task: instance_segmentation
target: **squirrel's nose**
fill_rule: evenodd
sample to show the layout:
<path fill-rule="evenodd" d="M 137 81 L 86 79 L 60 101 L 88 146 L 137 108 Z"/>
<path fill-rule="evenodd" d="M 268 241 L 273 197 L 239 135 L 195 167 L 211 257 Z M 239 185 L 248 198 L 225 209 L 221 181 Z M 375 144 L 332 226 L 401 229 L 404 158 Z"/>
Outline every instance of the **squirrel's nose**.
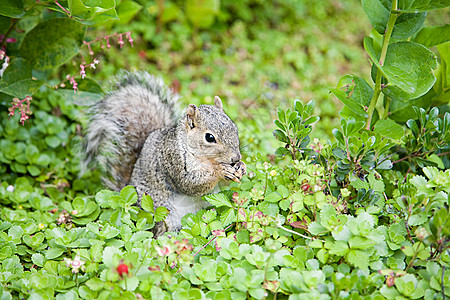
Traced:
<path fill-rule="evenodd" d="M 233 165 L 240 161 L 241 159 L 241 154 L 239 154 L 235 155 L 235 156 L 231 158 L 231 165 Z"/>

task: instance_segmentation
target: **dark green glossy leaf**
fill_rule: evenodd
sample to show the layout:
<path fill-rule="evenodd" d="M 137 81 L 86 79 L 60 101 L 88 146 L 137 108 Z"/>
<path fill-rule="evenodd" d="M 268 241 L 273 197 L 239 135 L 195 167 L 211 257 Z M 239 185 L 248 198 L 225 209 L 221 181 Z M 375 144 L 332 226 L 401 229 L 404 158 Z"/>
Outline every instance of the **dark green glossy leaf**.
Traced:
<path fill-rule="evenodd" d="M 383 136 L 394 140 L 399 140 L 403 137 L 404 133 L 404 132 L 401 126 L 396 123 L 395 121 L 388 119 L 384 119 L 386 120 L 380 120 L 376 123 L 373 131 L 379 133 Z"/>
<path fill-rule="evenodd" d="M 369 105 L 370 101 L 373 96 L 373 90 L 368 84 L 365 80 L 353 75 L 346 75 L 340 79 L 336 89 L 331 90 L 352 112 L 358 116 L 366 118 L 368 117 L 367 112 L 365 111 L 364 107 Z"/>
<path fill-rule="evenodd" d="M 115 7 L 116 3 L 114 0 L 100 0 L 96 1 L 82 0 L 70 0 L 66 3 L 62 2 L 61 4 L 71 13 L 71 18 L 76 21 L 85 25 L 94 25 L 99 24 L 112 19 L 118 19 L 117 14 Z M 60 12 L 66 15 L 66 12 L 60 7 L 55 4 L 51 4 L 49 8 Z"/>
<path fill-rule="evenodd" d="M 32 72 L 29 61 L 25 59 L 16 57 L 17 58 L 12 58 L 9 65 L 6 69 L 0 81 L 0 91 L 13 97 L 23 99 L 27 96 L 32 95 L 36 92 L 43 83 L 43 81 L 37 80 L 32 79 Z"/>
<path fill-rule="evenodd" d="M 382 67 L 378 60 L 378 56 L 373 47 L 373 39 L 366 37 L 364 40 L 364 46 L 372 61 L 382 73 L 384 77 L 388 80 L 388 86 L 382 90 L 385 94 L 395 100 L 409 100 L 417 98 L 423 95 L 429 91 L 437 79 L 431 71 L 437 67 L 436 58 L 433 53 L 421 44 L 410 42 L 400 42 L 392 44 L 388 47 L 386 58 Z"/>
<path fill-rule="evenodd" d="M 391 0 L 362 0 L 362 5 L 373 27 L 381 34 L 385 33 L 387 24 L 389 19 L 392 2 Z M 427 13 L 413 11 L 412 13 L 404 14 L 400 15 L 397 19 L 392 33 L 392 37 L 402 39 L 406 38 L 410 36 L 420 29 L 425 19 Z"/>
<path fill-rule="evenodd" d="M 23 4 L 21 0 L 2 0 L 0 3 L 0 15 L 9 17 L 14 18 L 20 18 L 24 15 Z"/>
<path fill-rule="evenodd" d="M 30 31 L 26 35 L 21 45 L 20 50 L 21 56 L 25 57 L 30 61 L 32 69 L 45 70 L 57 67 L 64 63 L 77 54 L 84 37 L 85 30 L 83 25 L 73 20 L 65 18 L 54 18 L 40 23 Z"/>
<path fill-rule="evenodd" d="M 398 5 L 399 11 L 412 13 L 415 12 L 421 11 L 425 11 L 442 8 L 449 6 L 450 6 L 450 1 L 448 0 L 425 0 L 427 1 L 421 0 L 399 0 Z"/>
<path fill-rule="evenodd" d="M 426 27 L 422 28 L 414 38 L 414 42 L 421 44 L 429 48 L 450 41 L 450 25 L 448 24 L 441 26 L 434 26 Z"/>
<path fill-rule="evenodd" d="M 397 39 L 405 39 L 409 37 L 419 30 L 422 26 L 424 22 L 426 17 L 426 12 L 420 13 L 412 13 L 404 14 L 400 15 L 397 19 L 391 36 Z"/>

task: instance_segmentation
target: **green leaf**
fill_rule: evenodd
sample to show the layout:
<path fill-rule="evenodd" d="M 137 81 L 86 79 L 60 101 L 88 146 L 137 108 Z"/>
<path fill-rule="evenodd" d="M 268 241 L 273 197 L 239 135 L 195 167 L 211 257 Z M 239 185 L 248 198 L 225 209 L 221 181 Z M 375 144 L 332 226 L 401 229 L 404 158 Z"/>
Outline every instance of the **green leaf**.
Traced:
<path fill-rule="evenodd" d="M 328 232 L 328 231 L 325 227 L 321 225 L 317 222 L 311 222 L 308 227 L 308 231 L 313 235 L 317 235 L 322 234 Z"/>
<path fill-rule="evenodd" d="M 134 1 L 128 0 L 124 0 L 126 1 L 122 1 L 117 9 L 118 19 L 119 20 L 115 21 L 118 24 L 128 24 L 138 12 L 142 9 L 142 5 Z"/>
<path fill-rule="evenodd" d="M 389 18 L 392 5 L 392 0 L 362 0 L 362 5 L 372 25 L 378 33 L 383 34 L 385 33 Z M 400 15 L 396 20 L 392 34 L 392 38 L 404 39 L 410 36 L 420 29 L 426 17 L 426 13 L 417 11 L 413 11 L 410 13 Z"/>
<path fill-rule="evenodd" d="M 152 197 L 146 194 L 144 194 L 141 199 L 140 206 L 141 204 L 141 208 L 148 212 L 154 212 L 154 203 Z"/>
<path fill-rule="evenodd" d="M 388 299 L 397 299 L 397 297 L 401 297 L 400 293 L 397 291 L 395 287 L 388 287 L 385 285 L 383 285 L 380 290 L 381 294 Z"/>
<path fill-rule="evenodd" d="M 154 215 L 155 221 L 155 222 L 159 222 L 165 219 L 165 217 L 169 214 L 169 210 L 165 207 L 163 206 L 159 206 L 155 211 L 155 217 Z"/>
<path fill-rule="evenodd" d="M 63 18 L 55 18 L 42 22 L 28 32 L 23 41 L 20 48 L 20 55 L 29 59 L 32 69 L 45 70 L 57 67 L 66 62 L 79 52 L 79 48 L 83 40 L 85 31 L 84 26 L 71 19 Z"/>
<path fill-rule="evenodd" d="M 395 279 L 395 287 L 396 285 L 398 291 L 404 295 L 407 296 L 413 295 L 412 294 L 416 288 L 417 284 L 417 280 L 413 274 L 407 274 L 403 276 Z"/>
<path fill-rule="evenodd" d="M 203 213 L 201 219 L 203 222 L 207 223 L 207 224 L 211 222 L 216 218 L 217 214 L 215 210 L 216 209 L 210 209 L 212 210 L 208 210 Z"/>
<path fill-rule="evenodd" d="M 421 0 L 399 0 L 398 5 L 399 11 L 411 13 L 421 11 L 425 11 L 442 8 L 446 7 L 450 5 L 450 2 L 447 0 L 425 0 L 427 1 Z"/>
<path fill-rule="evenodd" d="M 266 195 L 264 199 L 269 202 L 273 203 L 277 202 L 282 199 L 282 196 L 277 192 L 272 192 L 267 195 Z"/>
<path fill-rule="evenodd" d="M 426 222 L 427 220 L 427 216 L 425 213 L 421 213 L 419 214 L 415 214 L 410 216 L 408 220 L 408 225 L 411 226 L 415 226 L 420 225 Z"/>
<path fill-rule="evenodd" d="M 59 257 L 60 256 L 65 252 L 65 249 L 63 248 L 57 247 L 53 247 L 48 250 L 47 250 L 45 254 L 45 258 L 48 260 L 52 260 Z"/>
<path fill-rule="evenodd" d="M 277 192 L 279 192 L 281 194 L 282 198 L 287 198 L 289 195 L 289 191 L 285 186 L 281 185 L 280 184 L 277 188 Z"/>
<path fill-rule="evenodd" d="M 426 27 L 422 28 L 414 38 L 414 42 L 421 44 L 428 48 L 450 41 L 450 25 L 448 24 L 441 26 L 434 26 Z"/>
<path fill-rule="evenodd" d="M 331 247 L 329 251 L 329 253 L 334 255 L 343 256 L 347 254 L 349 250 L 349 248 L 347 242 L 343 241 L 335 241 Z"/>
<path fill-rule="evenodd" d="M 111 246 L 106 246 L 103 251 L 102 260 L 107 267 L 112 268 L 114 267 L 114 255 L 120 255 L 123 253 L 117 247 Z"/>
<path fill-rule="evenodd" d="M 220 217 L 220 220 L 223 225 L 223 226 L 227 226 L 236 220 L 236 216 L 235 212 L 233 208 L 229 208 L 229 209 L 222 213 Z"/>
<path fill-rule="evenodd" d="M 353 75 L 347 75 L 341 78 L 336 88 L 331 90 L 335 96 L 339 98 L 352 112 L 359 116 L 366 118 L 368 117 L 367 113 L 364 109 L 364 106 L 368 106 L 373 95 L 373 90 L 368 84 L 365 80 Z"/>
<path fill-rule="evenodd" d="M 359 236 L 354 236 L 350 238 L 348 242 L 351 249 L 358 249 L 363 250 L 371 248 L 374 246 L 374 242 L 366 238 Z"/>
<path fill-rule="evenodd" d="M 13 18 L 20 18 L 24 15 L 23 4 L 21 0 L 2 0 L 0 3 L 0 15 Z"/>
<path fill-rule="evenodd" d="M 73 90 L 72 85 L 66 85 L 66 88 L 61 88 L 55 91 L 60 94 L 66 101 L 73 102 L 78 105 L 91 105 L 104 98 L 104 92 L 96 81 L 90 79 L 84 78 L 86 79 L 77 79 L 78 89 L 75 94 Z"/>
<path fill-rule="evenodd" d="M 366 252 L 359 250 L 350 250 L 347 255 L 346 257 L 348 262 L 352 265 L 359 268 L 363 269 L 367 269 L 369 265 L 369 254 Z"/>
<path fill-rule="evenodd" d="M 40 154 L 36 161 L 36 165 L 37 164 L 41 166 L 45 166 L 44 167 L 48 166 L 51 161 L 51 158 L 46 154 Z"/>
<path fill-rule="evenodd" d="M 373 47 L 373 39 L 365 36 L 364 41 L 364 46 L 372 61 L 383 75 L 388 81 L 388 86 L 382 90 L 385 94 L 395 100 L 407 100 L 414 99 L 423 95 L 429 91 L 437 79 L 431 71 L 437 67 L 436 58 L 433 53 L 421 44 L 410 42 L 400 42 L 389 45 L 385 61 L 382 67 L 378 60 L 378 56 Z"/>
<path fill-rule="evenodd" d="M 390 114 L 389 118 L 395 121 L 400 123 L 404 123 L 416 114 L 415 113 L 412 107 L 414 106 L 418 107 L 427 108 L 432 104 L 436 96 L 436 93 L 433 88 L 428 92 L 424 95 L 420 97 L 406 102 L 402 101 L 391 101 L 389 109 Z"/>
<path fill-rule="evenodd" d="M 248 244 L 250 241 L 249 235 L 249 231 L 245 229 L 241 230 L 236 233 L 236 239 L 238 243 L 243 243 Z"/>
<path fill-rule="evenodd" d="M 426 12 L 418 12 L 416 13 L 412 13 L 404 14 L 400 15 L 397 19 L 391 36 L 397 39 L 405 39 L 409 37 L 418 31 L 422 26 L 426 18 Z"/>
<path fill-rule="evenodd" d="M 95 195 L 95 199 L 98 204 L 103 208 L 109 208 L 110 206 L 109 201 L 112 196 L 118 193 L 116 192 L 115 192 L 107 190 L 101 190 Z"/>
<path fill-rule="evenodd" d="M 23 228 L 21 226 L 15 225 L 16 226 L 12 226 L 8 231 L 8 235 L 12 240 L 15 244 L 19 244 L 20 242 L 20 240 L 24 232 Z"/>
<path fill-rule="evenodd" d="M 84 284 L 90 289 L 94 291 L 98 291 L 102 289 L 104 286 L 105 282 L 104 282 L 98 278 L 94 278 L 96 277 L 90 279 Z"/>
<path fill-rule="evenodd" d="M 61 140 L 56 136 L 46 136 L 45 139 L 44 139 L 47 145 L 52 148 L 56 148 L 61 144 Z"/>
<path fill-rule="evenodd" d="M 34 253 L 31 257 L 32 260 L 34 264 L 40 267 L 43 267 L 45 262 L 45 259 L 43 255 L 39 253 Z"/>
<path fill-rule="evenodd" d="M 136 190 L 134 187 L 129 185 L 129 186 L 124 187 L 121 191 L 120 194 L 125 203 L 131 205 L 136 203 L 138 198 Z"/>
<path fill-rule="evenodd" d="M 398 124 L 392 120 L 388 119 L 384 119 L 386 120 L 378 120 L 374 127 L 373 131 L 379 133 L 383 136 L 389 138 L 393 140 L 397 140 L 399 141 L 404 135 L 404 131 L 402 127 Z"/>
<path fill-rule="evenodd" d="M 43 85 L 43 81 L 33 79 L 30 64 L 26 59 L 16 57 L 11 59 L 9 66 L 7 67 L 2 76 L 0 82 L 0 92 L 7 94 L 13 97 L 17 97 L 21 99 L 25 98 L 27 96 L 32 95 Z"/>
<path fill-rule="evenodd" d="M 208 28 L 214 23 L 215 17 L 220 11 L 220 0 L 186 0 L 185 5 L 186 16 L 193 25 L 197 28 Z"/>
<path fill-rule="evenodd" d="M 320 216 L 321 224 L 322 226 L 327 227 L 329 226 L 329 222 L 331 218 L 336 216 L 336 211 L 334 207 L 330 204 L 327 204 L 323 206 L 320 212 Z"/>
<path fill-rule="evenodd" d="M 95 1 L 83 0 L 68 0 L 68 9 L 71 13 L 72 18 L 83 24 L 88 25 L 93 25 L 102 23 L 112 19 L 118 19 L 116 10 L 115 9 L 115 0 L 99 0 Z M 54 5 L 53 9 L 57 10 L 64 13 L 60 7 Z"/>
<path fill-rule="evenodd" d="M 362 0 L 361 2 L 362 6 L 370 21 L 372 25 L 380 34 L 384 34 L 389 18 L 389 13 L 391 8 L 391 4 L 389 0 Z"/>
<path fill-rule="evenodd" d="M 221 207 L 223 206 L 232 207 L 232 205 L 228 198 L 223 193 L 219 193 L 217 194 L 213 194 L 207 195 L 203 198 L 207 201 L 216 207 Z"/>

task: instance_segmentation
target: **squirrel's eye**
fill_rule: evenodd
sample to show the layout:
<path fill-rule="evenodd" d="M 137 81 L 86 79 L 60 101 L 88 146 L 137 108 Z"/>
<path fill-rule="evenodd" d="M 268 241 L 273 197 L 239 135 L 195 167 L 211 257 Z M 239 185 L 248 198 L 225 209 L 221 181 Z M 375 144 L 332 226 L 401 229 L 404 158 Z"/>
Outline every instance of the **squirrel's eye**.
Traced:
<path fill-rule="evenodd" d="M 210 133 L 206 133 L 205 136 L 206 141 L 210 143 L 215 143 L 216 141 L 215 137 Z"/>

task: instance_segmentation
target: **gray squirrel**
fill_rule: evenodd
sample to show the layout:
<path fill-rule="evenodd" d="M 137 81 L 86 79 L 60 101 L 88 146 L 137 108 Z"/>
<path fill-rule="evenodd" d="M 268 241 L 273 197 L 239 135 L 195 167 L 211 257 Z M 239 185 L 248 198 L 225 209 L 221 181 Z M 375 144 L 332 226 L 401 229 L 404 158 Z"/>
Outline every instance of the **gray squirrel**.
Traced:
<path fill-rule="evenodd" d="M 188 213 L 194 213 L 210 204 L 200 199 L 202 195 L 218 190 L 217 186 L 220 181 L 232 180 L 238 182 L 246 172 L 246 165 L 241 160 L 237 125 L 225 114 L 220 98 L 216 96 L 213 105 L 189 105 L 183 115 L 178 119 L 178 95 L 172 92 L 161 79 L 144 72 L 125 73 L 118 76 L 115 90 L 107 95 L 104 99 L 93 104 L 88 110 L 89 121 L 83 145 L 84 164 L 88 165 L 92 161 L 96 161 L 103 172 L 102 182 L 111 190 L 119 191 L 127 185 L 133 185 L 137 190 L 140 206 L 140 199 L 145 192 L 153 198 L 155 207 L 164 206 L 170 211 L 164 222 L 157 223 L 153 231 L 157 237 L 167 231 L 175 231 L 181 229 L 181 218 Z"/>

